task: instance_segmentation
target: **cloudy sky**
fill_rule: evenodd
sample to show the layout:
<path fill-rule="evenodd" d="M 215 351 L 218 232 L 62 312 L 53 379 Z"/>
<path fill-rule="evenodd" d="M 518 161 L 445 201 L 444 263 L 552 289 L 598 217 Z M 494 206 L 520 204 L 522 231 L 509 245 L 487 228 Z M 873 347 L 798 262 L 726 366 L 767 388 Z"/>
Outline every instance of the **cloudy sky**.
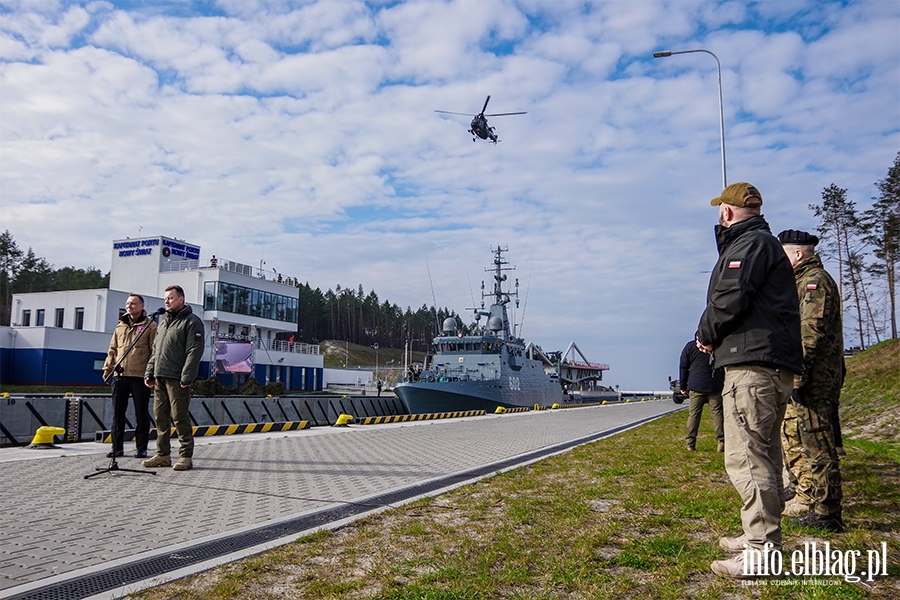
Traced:
<path fill-rule="evenodd" d="M 834 182 L 865 209 L 900 148 L 900 2 L 880 1 L 767 0 L 763 2 L 503 0 L 422 1 L 274 0 L 71 2 L 48 0 L 0 1 L 0 226 L 55 265 L 109 269 L 112 239 L 164 234 L 200 245 L 203 261 L 212 255 L 277 270 L 323 289 L 360 285 L 403 307 L 433 303 L 463 312 L 478 291 L 493 245 L 506 245 L 520 282 L 522 334 L 548 350 L 563 350 L 574 340 L 590 360 L 612 366 L 604 381 L 627 388 L 666 388 L 667 376 L 676 376 L 678 355 L 696 328 L 716 250 L 712 233 L 717 211 L 708 203 L 722 188 L 716 61 L 699 52 L 653 60 L 653 51 L 707 49 L 721 60 L 728 182 L 750 181 L 761 189 L 771 229 L 813 229 L 817 223 L 807 204 L 820 203 L 822 190 Z M 434 113 L 435 109 L 475 114 L 489 94 L 489 113 L 527 111 L 526 115 L 491 118 L 502 143 L 472 142 L 466 117 Z"/>

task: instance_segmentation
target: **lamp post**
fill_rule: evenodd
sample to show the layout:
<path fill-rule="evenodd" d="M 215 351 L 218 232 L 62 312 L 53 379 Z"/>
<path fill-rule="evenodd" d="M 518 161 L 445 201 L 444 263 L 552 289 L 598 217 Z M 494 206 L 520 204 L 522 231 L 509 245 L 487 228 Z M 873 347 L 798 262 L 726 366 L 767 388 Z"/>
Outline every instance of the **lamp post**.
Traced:
<path fill-rule="evenodd" d="M 715 59 L 717 64 L 718 82 L 719 104 L 721 160 L 722 164 L 722 183 L 723 189 L 727 186 L 725 148 L 723 103 L 722 90 L 721 67 L 719 59 L 713 52 L 703 49 L 696 49 L 684 51 L 668 51 L 654 52 L 653 58 L 661 58 L 668 57 L 673 55 L 702 52 L 710 55 Z"/>

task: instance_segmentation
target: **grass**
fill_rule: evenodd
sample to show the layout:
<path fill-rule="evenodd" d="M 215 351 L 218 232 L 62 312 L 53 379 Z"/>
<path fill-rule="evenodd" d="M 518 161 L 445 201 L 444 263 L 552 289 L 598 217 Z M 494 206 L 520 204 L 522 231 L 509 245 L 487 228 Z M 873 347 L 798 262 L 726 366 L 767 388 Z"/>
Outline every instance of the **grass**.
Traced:
<path fill-rule="evenodd" d="M 724 556 L 715 544 L 718 537 L 739 531 L 739 499 L 724 473 L 721 454 L 715 453 L 711 425 L 705 421 L 695 454 L 681 449 L 685 414 L 679 413 L 626 433 L 448 493 L 359 521 L 333 532 L 320 532 L 276 550 L 136 595 L 145 599 L 316 598 L 426 599 L 457 598 L 555 599 L 560 598 L 717 598 L 744 591 L 739 583 L 724 581 L 709 572 L 709 562 Z M 847 534 L 814 535 L 791 524 L 785 524 L 786 548 L 802 547 L 802 540 L 826 540 L 843 551 L 875 549 L 887 541 L 891 576 L 868 583 L 846 583 L 825 587 L 754 587 L 753 595 L 762 598 L 897 598 L 897 558 L 900 554 L 900 467 L 863 448 L 851 445 L 844 463 Z"/>
<path fill-rule="evenodd" d="M 709 562 L 725 556 L 715 543 L 720 536 L 739 533 L 739 499 L 723 469 L 722 455 L 717 453 L 709 415 L 705 413 L 695 453 L 683 450 L 684 411 L 632 430 L 447 493 L 357 521 L 336 531 L 320 531 L 277 549 L 134 595 L 144 600 L 192 599 L 283 598 L 396 600 L 493 599 L 537 600 L 612 598 L 708 599 L 747 597 L 766 599 L 820 599 L 897 598 L 900 593 L 900 471 L 895 455 L 896 445 L 869 425 L 900 405 L 900 394 L 883 347 L 849 360 L 848 389 L 868 394 L 878 388 L 880 412 L 865 412 L 866 398 L 844 395 L 843 411 L 859 409 L 844 443 L 848 455 L 843 458 L 845 534 L 820 534 L 784 521 L 785 549 L 791 551 L 810 541 L 829 542 L 834 550 L 861 550 L 861 563 L 884 542 L 887 548 L 888 576 L 853 583 L 837 577 L 806 579 L 792 578 L 753 587 L 721 579 L 710 573 Z M 877 372 L 868 361 L 871 356 L 889 368 Z"/>

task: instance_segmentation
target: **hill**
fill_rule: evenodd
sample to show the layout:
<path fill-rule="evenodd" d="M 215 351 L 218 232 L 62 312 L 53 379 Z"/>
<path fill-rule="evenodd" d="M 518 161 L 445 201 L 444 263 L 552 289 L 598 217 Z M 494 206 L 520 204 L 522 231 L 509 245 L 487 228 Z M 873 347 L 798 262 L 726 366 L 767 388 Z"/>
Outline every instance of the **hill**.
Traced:
<path fill-rule="evenodd" d="M 900 462 L 900 398 L 900 340 L 893 339 L 874 346 L 847 360 L 847 374 L 842 391 L 840 413 L 843 435 L 882 446 L 882 451 L 896 461 Z"/>

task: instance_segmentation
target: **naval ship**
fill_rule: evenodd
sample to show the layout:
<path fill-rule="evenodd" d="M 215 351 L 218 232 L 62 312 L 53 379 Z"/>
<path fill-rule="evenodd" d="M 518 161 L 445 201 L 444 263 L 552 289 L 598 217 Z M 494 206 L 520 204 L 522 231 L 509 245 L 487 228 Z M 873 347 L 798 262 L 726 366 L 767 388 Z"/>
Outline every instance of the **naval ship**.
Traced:
<path fill-rule="evenodd" d="M 563 401 L 562 388 L 557 370 L 540 348 L 515 336 L 515 327 L 511 330 L 507 308 L 513 296 L 518 307 L 518 280 L 514 292 L 504 291 L 504 284 L 508 279 L 504 271 L 512 271 L 502 254 L 508 250 L 498 246 L 493 252 L 493 265 L 484 270 L 493 274 L 493 291 L 486 292 L 482 281 L 482 308 L 474 308 L 475 334 L 466 336 L 459 330 L 456 318 L 448 318 L 443 322 L 441 334 L 433 339 L 433 354 L 427 357 L 421 373 L 408 373 L 406 378 L 395 386 L 394 391 L 406 406 L 410 414 L 480 410 L 494 412 L 499 407 L 510 408 L 552 405 Z M 486 297 L 491 299 L 489 310 L 484 309 Z M 478 324 L 482 316 L 487 318 L 485 327 Z"/>

